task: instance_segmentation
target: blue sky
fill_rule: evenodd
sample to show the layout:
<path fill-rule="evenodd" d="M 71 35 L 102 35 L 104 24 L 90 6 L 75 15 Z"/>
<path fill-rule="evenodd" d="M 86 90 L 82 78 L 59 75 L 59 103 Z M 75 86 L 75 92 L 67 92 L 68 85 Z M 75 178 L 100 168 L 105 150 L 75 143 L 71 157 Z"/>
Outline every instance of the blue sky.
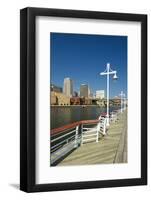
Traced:
<path fill-rule="evenodd" d="M 110 75 L 110 97 L 116 96 L 122 91 L 127 95 L 127 36 L 116 36 L 100 35 L 78 34 L 54 33 L 50 33 L 50 51 L 51 83 L 63 87 L 63 81 L 65 77 L 70 77 L 73 81 L 74 87 L 74 91 L 79 91 L 80 84 L 88 84 L 93 94 L 97 90 L 106 90 L 106 76 L 100 76 L 99 73 L 105 71 L 106 65 L 108 63 L 110 63 L 112 69 L 117 71 L 118 81 L 113 81 Z"/>

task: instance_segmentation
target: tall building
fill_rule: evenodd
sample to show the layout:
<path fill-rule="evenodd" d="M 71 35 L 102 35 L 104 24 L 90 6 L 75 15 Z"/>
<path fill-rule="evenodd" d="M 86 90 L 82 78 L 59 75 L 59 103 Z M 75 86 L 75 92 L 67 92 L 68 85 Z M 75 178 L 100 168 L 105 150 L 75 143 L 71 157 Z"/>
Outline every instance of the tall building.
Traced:
<path fill-rule="evenodd" d="M 74 91 L 73 93 L 73 97 L 78 97 L 78 92 Z"/>
<path fill-rule="evenodd" d="M 89 97 L 89 89 L 87 84 L 81 84 L 80 89 L 80 97 Z"/>
<path fill-rule="evenodd" d="M 93 94 L 91 89 L 88 87 L 88 96 L 89 98 L 93 98 Z"/>
<path fill-rule="evenodd" d="M 72 97 L 73 93 L 73 81 L 69 78 L 65 78 L 64 81 L 64 86 L 63 90 L 64 94 L 68 97 Z"/>
<path fill-rule="evenodd" d="M 105 91 L 103 90 L 97 90 L 96 93 L 96 97 L 97 99 L 101 99 L 105 98 Z"/>

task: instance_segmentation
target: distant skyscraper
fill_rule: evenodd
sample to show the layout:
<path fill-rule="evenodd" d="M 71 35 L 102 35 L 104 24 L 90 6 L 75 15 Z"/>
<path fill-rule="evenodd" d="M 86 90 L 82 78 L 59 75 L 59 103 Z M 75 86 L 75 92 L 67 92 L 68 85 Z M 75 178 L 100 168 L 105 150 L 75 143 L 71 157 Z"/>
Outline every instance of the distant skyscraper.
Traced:
<path fill-rule="evenodd" d="M 65 78 L 64 81 L 64 86 L 63 91 L 66 96 L 71 97 L 72 97 L 73 93 L 73 81 L 69 78 Z"/>
<path fill-rule="evenodd" d="M 81 84 L 80 89 L 80 97 L 89 97 L 89 90 L 88 85 L 85 84 Z"/>
<path fill-rule="evenodd" d="M 103 90 L 97 90 L 96 93 L 96 98 L 101 99 L 105 98 L 105 91 Z"/>
<path fill-rule="evenodd" d="M 78 97 L 78 92 L 74 91 L 73 93 L 73 97 Z"/>
<path fill-rule="evenodd" d="M 92 91 L 88 86 L 88 97 L 93 98 L 93 94 Z"/>

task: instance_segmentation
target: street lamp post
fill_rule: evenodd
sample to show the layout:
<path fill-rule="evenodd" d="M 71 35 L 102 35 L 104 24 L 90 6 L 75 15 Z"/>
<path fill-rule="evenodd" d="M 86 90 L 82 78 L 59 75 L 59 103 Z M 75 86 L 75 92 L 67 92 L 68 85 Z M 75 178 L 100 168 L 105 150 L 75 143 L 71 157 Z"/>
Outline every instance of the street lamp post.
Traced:
<path fill-rule="evenodd" d="M 125 94 L 124 94 L 122 90 L 120 94 L 119 94 L 121 97 L 121 113 L 122 113 L 124 109 L 123 106 L 123 104 L 126 102 L 123 101 L 124 99 Z M 124 105 L 124 107 L 125 107 L 125 106 Z"/>
<path fill-rule="evenodd" d="M 113 71 L 110 66 L 110 63 L 107 63 L 106 68 L 106 70 L 105 71 L 100 73 L 100 75 L 106 75 L 107 77 L 107 112 L 106 116 L 107 122 L 106 120 L 106 125 L 109 126 L 109 75 L 113 75 L 113 79 L 115 79 L 116 81 L 117 77 L 117 71 Z"/>
<path fill-rule="evenodd" d="M 123 97 L 124 95 L 124 110 L 126 110 L 126 95 L 124 93 Z"/>

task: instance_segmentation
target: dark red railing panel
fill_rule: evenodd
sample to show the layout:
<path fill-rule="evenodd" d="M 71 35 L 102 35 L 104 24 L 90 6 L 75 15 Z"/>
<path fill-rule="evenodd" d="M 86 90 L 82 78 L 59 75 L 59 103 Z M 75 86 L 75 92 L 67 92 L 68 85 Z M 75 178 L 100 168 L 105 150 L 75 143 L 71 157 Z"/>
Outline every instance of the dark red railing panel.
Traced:
<path fill-rule="evenodd" d="M 83 120 L 76 122 L 66 125 L 65 125 L 61 127 L 57 128 L 51 130 L 50 133 L 52 135 L 59 134 L 57 133 L 63 132 L 67 130 L 75 127 L 82 124 L 95 124 L 99 122 L 99 119 L 95 119 L 97 120 Z"/>
<path fill-rule="evenodd" d="M 52 129 L 50 132 L 51 135 L 55 135 L 56 134 L 64 131 L 75 127 L 80 124 L 78 123 L 80 122 L 75 122 L 73 123 L 59 127 L 59 128 Z"/>

